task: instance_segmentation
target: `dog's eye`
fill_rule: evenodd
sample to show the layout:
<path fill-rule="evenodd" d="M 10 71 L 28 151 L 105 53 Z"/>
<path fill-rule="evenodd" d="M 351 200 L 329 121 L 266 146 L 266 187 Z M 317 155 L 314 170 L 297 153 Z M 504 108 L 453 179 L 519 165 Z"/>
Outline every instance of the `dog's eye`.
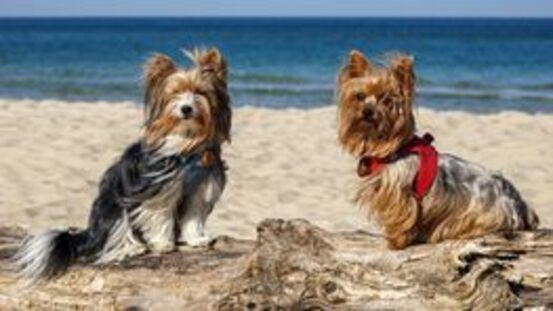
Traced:
<path fill-rule="evenodd" d="M 203 90 L 199 89 L 197 90 L 195 90 L 195 94 L 193 94 L 197 97 L 205 97 L 207 96 L 207 92 Z"/>
<path fill-rule="evenodd" d="M 366 94 L 362 92 L 357 92 L 355 95 L 355 99 L 359 101 L 361 101 L 365 100 L 366 96 Z"/>
<path fill-rule="evenodd" d="M 204 75 L 210 75 L 214 73 L 214 69 L 212 67 L 206 66 L 201 68 L 201 74 Z"/>
<path fill-rule="evenodd" d="M 392 101 L 390 96 L 386 95 L 379 97 L 379 102 L 386 106 L 387 106 L 391 105 Z"/>

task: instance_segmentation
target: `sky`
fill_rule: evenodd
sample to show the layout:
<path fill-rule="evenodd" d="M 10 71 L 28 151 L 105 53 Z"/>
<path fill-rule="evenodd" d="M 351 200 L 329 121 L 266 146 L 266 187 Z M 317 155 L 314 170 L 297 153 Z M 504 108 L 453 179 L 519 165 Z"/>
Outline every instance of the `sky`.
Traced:
<path fill-rule="evenodd" d="M 197 0 L 193 1 L 181 0 L 0 0 L 0 17 L 41 16 L 174 16 L 332 16 L 385 16 L 454 17 L 553 17 L 553 0 L 368 0 L 283 0 L 279 1 L 259 0 Z"/>

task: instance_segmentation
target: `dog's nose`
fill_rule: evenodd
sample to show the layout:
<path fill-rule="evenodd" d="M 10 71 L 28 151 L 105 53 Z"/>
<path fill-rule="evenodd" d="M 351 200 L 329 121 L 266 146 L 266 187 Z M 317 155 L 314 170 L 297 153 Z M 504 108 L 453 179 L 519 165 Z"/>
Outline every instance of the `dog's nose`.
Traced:
<path fill-rule="evenodd" d="M 363 114 L 364 118 L 369 119 L 371 119 L 374 115 L 374 109 L 370 106 L 366 106 L 364 107 L 363 108 Z"/>
<path fill-rule="evenodd" d="M 193 109 L 192 107 L 188 105 L 185 105 L 181 107 L 181 112 L 183 115 L 183 116 L 187 117 L 191 115 L 193 111 Z"/>

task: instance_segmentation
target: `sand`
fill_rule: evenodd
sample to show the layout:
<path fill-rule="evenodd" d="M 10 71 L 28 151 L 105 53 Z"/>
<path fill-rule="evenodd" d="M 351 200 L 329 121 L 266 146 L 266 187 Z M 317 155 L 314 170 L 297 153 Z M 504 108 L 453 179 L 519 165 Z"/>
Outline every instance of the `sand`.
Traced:
<path fill-rule="evenodd" d="M 335 138 L 336 119 L 334 106 L 305 110 L 292 109 L 276 110 L 248 107 L 234 110 L 232 145 L 224 146 L 224 156 L 230 168 L 228 186 L 208 222 L 208 230 L 211 235 L 225 234 L 245 238 L 255 237 L 255 225 L 264 218 L 305 218 L 328 230 L 373 230 L 352 200 L 356 183 L 355 160 L 340 150 Z M 33 232 L 51 228 L 81 227 L 85 226 L 91 203 L 97 193 L 97 185 L 103 172 L 138 135 L 142 118 L 140 106 L 132 103 L 71 103 L 56 101 L 0 100 L 0 219 L 4 225 L 19 225 Z M 553 115 L 543 114 L 534 115 L 511 111 L 488 115 L 477 115 L 458 111 L 441 112 L 419 107 L 417 114 L 420 131 L 432 131 L 440 151 L 454 154 L 482 164 L 500 172 L 512 180 L 530 204 L 540 216 L 543 227 L 553 227 L 553 138 Z"/>

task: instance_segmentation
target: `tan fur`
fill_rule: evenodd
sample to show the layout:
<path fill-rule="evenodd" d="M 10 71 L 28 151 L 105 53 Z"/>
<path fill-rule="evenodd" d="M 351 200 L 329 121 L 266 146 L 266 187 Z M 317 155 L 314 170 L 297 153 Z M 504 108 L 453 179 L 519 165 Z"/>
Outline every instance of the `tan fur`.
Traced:
<path fill-rule="evenodd" d="M 413 183 L 419 167 L 419 158 L 413 154 L 405 158 L 392 161 L 380 170 L 362 179 L 356 198 L 357 202 L 382 226 L 391 248 L 400 249 L 418 242 L 434 243 L 448 239 L 470 238 L 497 231 L 535 229 L 539 223 L 537 215 L 527 207 L 517 194 L 505 192 L 513 191 L 504 184 L 505 180 L 480 167 L 449 156 L 440 156 L 440 173 L 447 174 L 449 162 L 456 162 L 463 174 L 470 174 L 484 183 L 483 185 L 462 181 L 450 181 L 439 175 L 422 202 L 418 202 L 413 192 Z M 345 150 L 359 157 L 368 156 L 386 159 L 393 155 L 401 146 L 412 138 L 415 132 L 415 123 L 412 111 L 415 78 L 412 57 L 398 54 L 391 57 L 387 67 L 374 68 L 359 51 L 353 51 L 338 76 L 337 82 L 338 120 L 338 139 Z M 496 201 L 493 196 L 505 196 Z M 373 112 L 365 115 L 366 110 Z"/>
<path fill-rule="evenodd" d="M 487 205 L 482 201 L 471 198 L 470 192 L 462 189 L 448 189 L 439 181 L 435 183 L 421 204 L 418 203 L 412 191 L 412 183 L 418 168 L 418 160 L 416 156 L 410 156 L 407 160 L 394 163 L 377 173 L 361 181 L 361 185 L 356 198 L 360 205 L 367 208 L 367 212 L 381 224 L 388 239 L 390 247 L 400 249 L 419 241 L 434 243 L 448 239 L 462 239 L 475 237 L 491 232 L 514 229 L 528 229 L 522 224 L 517 225 L 512 223 L 510 215 L 501 209 Z M 536 222 L 532 227 L 538 226 Z"/>
<path fill-rule="evenodd" d="M 230 141 L 231 114 L 227 84 L 227 63 L 217 49 L 212 48 L 206 51 L 198 50 L 186 52 L 193 62 L 193 66 L 189 68 L 179 68 L 167 55 L 157 54 L 151 57 L 144 67 L 145 97 L 145 103 L 146 119 L 143 134 L 143 140 L 148 147 L 156 148 L 163 144 L 166 137 L 172 134 L 184 137 L 181 148 L 181 153 L 188 153 L 196 149 L 212 146 L 217 146 L 226 141 Z M 186 120 L 170 113 L 168 107 L 173 99 L 186 92 L 191 92 L 197 97 L 199 114 L 193 120 Z"/>
<path fill-rule="evenodd" d="M 384 158 L 396 150 L 414 135 L 415 127 L 414 118 L 411 111 L 412 89 L 414 78 L 412 71 L 410 58 L 402 55 L 393 56 L 390 69 L 373 68 L 359 51 L 353 51 L 347 63 L 341 71 L 338 78 L 339 126 L 339 141 L 347 151 L 357 156 L 368 155 Z M 370 123 L 362 122 L 363 105 L 372 98 L 378 102 L 373 105 L 378 122 Z M 364 100 L 357 100 L 357 94 L 364 94 Z M 372 136 L 379 139 L 366 139 Z M 393 104 L 392 110 L 387 108 Z"/>

